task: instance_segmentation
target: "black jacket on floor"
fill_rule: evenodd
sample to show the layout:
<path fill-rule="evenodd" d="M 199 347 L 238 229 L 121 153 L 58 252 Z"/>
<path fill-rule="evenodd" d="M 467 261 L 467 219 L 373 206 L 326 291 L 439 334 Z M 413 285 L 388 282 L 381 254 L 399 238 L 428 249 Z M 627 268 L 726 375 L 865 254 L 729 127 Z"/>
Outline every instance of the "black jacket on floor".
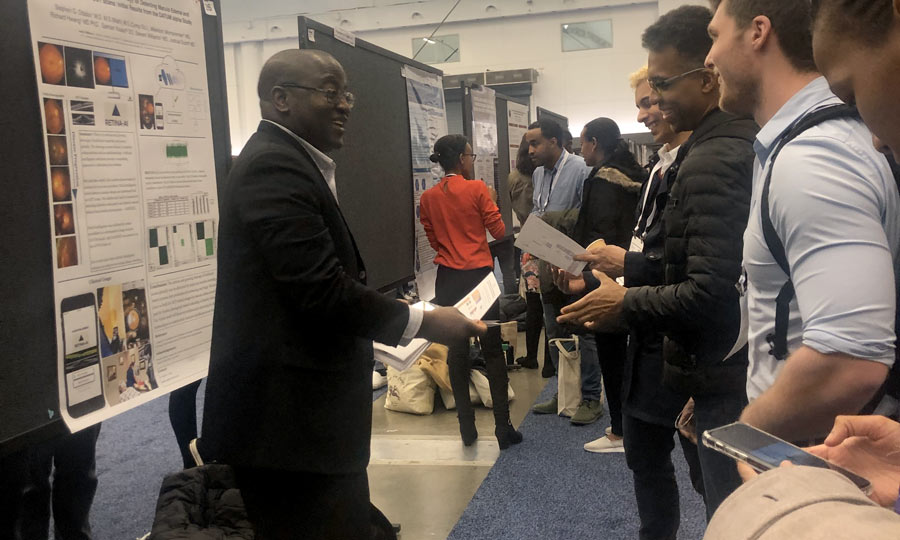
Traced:
<path fill-rule="evenodd" d="M 630 325 L 649 331 L 662 331 L 665 336 L 663 353 L 666 364 L 666 383 L 684 393 L 744 391 L 748 359 L 746 347 L 723 362 L 737 339 L 740 327 L 739 295 L 736 286 L 741 274 L 742 240 L 748 217 L 755 154 L 752 145 L 758 128 L 752 120 L 739 118 L 717 109 L 708 114 L 681 149 L 667 176 L 675 175 L 664 212 L 665 240 L 664 250 L 665 285 L 630 288 L 624 300 L 623 312 Z"/>

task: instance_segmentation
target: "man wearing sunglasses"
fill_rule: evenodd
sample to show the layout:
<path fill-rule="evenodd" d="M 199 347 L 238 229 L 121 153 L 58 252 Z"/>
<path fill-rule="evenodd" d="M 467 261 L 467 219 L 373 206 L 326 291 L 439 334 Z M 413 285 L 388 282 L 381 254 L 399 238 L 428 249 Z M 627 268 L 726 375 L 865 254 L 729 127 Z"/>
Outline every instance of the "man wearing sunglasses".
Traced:
<path fill-rule="evenodd" d="M 262 67 L 258 87 L 263 120 L 233 165 L 220 207 L 218 274 L 210 362 L 200 455 L 232 466 L 249 516 L 259 539 L 291 539 L 372 538 L 367 470 L 371 431 L 372 339 L 392 346 L 416 336 L 447 344 L 486 332 L 485 324 L 472 322 L 452 307 L 424 313 L 365 287 L 365 267 L 339 207 L 334 162 L 324 153 L 340 148 L 354 100 L 343 67 L 330 55 L 321 51 L 295 49 L 278 52 Z"/>
<path fill-rule="evenodd" d="M 758 127 L 749 119 L 740 119 L 718 109 L 719 85 L 713 72 L 702 67 L 712 42 L 705 30 L 711 19 L 711 11 L 701 6 L 683 6 L 664 15 L 643 34 L 643 44 L 648 50 L 648 82 L 664 119 L 678 132 L 693 131 L 664 177 L 671 191 L 663 215 L 665 235 L 665 285 L 624 288 L 604 275 L 601 286 L 564 310 L 560 320 L 585 324 L 596 329 L 625 326 L 664 333 L 664 384 L 695 399 L 694 417 L 698 432 L 737 420 L 746 401 L 745 387 L 747 360 L 747 346 L 735 350 L 740 327 L 739 295 L 735 286 L 741 274 L 742 234 L 748 217 L 754 154 L 752 144 Z M 732 460 L 701 446 L 699 451 L 708 517 L 712 514 L 724 498 L 741 483 Z M 638 496 L 642 539 L 676 537 L 671 527 L 655 529 L 657 507 L 650 498 Z M 628 461 L 637 482 L 648 474 L 646 460 Z M 641 437 L 633 437 L 625 425 L 625 442 L 632 444 Z"/>

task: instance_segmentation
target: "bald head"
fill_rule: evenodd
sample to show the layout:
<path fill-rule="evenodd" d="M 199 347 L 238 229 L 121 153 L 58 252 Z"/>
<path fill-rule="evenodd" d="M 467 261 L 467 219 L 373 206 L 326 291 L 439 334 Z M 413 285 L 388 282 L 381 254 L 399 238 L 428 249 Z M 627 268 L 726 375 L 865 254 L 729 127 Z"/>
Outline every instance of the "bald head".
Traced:
<path fill-rule="evenodd" d="M 342 66 L 330 53 L 309 49 L 289 49 L 277 53 L 267 60 L 260 73 L 258 88 L 262 117 L 284 126 L 320 150 L 326 151 L 341 147 L 345 121 L 349 118 L 350 106 L 343 98 L 336 103 L 329 102 L 324 93 L 331 90 L 343 95 L 347 89 L 347 78 Z"/>
<path fill-rule="evenodd" d="M 270 101 L 273 87 L 285 82 L 292 82 L 304 85 L 309 84 L 311 79 L 329 68 L 337 68 L 343 71 L 341 66 L 335 58 L 327 52 L 310 49 L 289 49 L 278 52 L 268 59 L 261 70 L 258 85 L 258 95 L 261 101 Z"/>

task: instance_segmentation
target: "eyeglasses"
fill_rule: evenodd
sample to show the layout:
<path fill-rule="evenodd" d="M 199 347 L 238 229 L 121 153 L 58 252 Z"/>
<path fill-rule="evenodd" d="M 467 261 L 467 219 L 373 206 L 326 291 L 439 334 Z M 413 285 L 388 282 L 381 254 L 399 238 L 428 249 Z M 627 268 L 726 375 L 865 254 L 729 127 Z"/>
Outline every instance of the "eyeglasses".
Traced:
<path fill-rule="evenodd" d="M 282 87 L 303 89 L 320 93 L 324 95 L 327 102 L 334 106 L 338 106 L 342 99 L 345 100 L 349 108 L 353 108 L 355 103 L 355 97 L 351 92 L 347 91 L 342 92 L 334 89 L 324 89 L 306 86 L 288 82 L 277 85 Z"/>
<path fill-rule="evenodd" d="M 477 154 L 471 153 L 463 153 L 462 156 L 471 156 L 473 162 L 477 161 Z"/>
<path fill-rule="evenodd" d="M 661 92 L 669 90 L 676 83 L 682 79 L 696 73 L 705 71 L 709 68 L 704 67 L 700 67 L 672 77 L 664 79 L 656 78 L 652 78 L 648 79 L 648 84 L 653 91 L 657 92 Z"/>

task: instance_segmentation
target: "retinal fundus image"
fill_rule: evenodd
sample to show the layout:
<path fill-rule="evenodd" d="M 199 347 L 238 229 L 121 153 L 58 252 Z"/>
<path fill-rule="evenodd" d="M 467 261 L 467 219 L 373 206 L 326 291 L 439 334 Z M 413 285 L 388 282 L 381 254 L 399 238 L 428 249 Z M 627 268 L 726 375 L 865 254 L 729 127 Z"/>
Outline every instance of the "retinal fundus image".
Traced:
<path fill-rule="evenodd" d="M 55 202 L 63 202 L 71 200 L 71 184 L 68 167 L 53 167 L 51 170 L 51 190 L 54 203 Z"/>
<path fill-rule="evenodd" d="M 91 51 L 69 47 L 65 47 L 66 82 L 69 87 L 94 88 L 94 84 L 93 63 Z"/>
<path fill-rule="evenodd" d="M 46 129 L 49 134 L 61 134 L 65 132 L 65 120 L 62 101 L 58 99 L 44 99 L 44 107 L 46 122 Z"/>
<path fill-rule="evenodd" d="M 140 94 L 139 98 L 140 124 L 142 129 L 155 129 L 155 110 L 153 96 Z"/>
<path fill-rule="evenodd" d="M 48 151 L 50 163 L 52 165 L 68 165 L 68 155 L 66 138 L 61 136 L 48 136 Z"/>
<path fill-rule="evenodd" d="M 103 53 L 99 53 L 95 51 L 93 54 L 94 62 L 94 75 L 96 84 L 99 85 L 126 88 L 128 87 L 125 59 Z"/>
<path fill-rule="evenodd" d="M 74 234 L 75 230 L 73 208 L 71 204 L 60 204 L 54 206 L 54 218 L 56 235 L 59 236 Z"/>
<path fill-rule="evenodd" d="M 76 237 L 69 236 L 71 237 L 58 238 L 56 241 L 57 253 L 57 268 L 64 268 L 78 265 L 78 258 Z"/>
<path fill-rule="evenodd" d="M 43 43 L 39 43 L 39 61 L 43 83 L 58 85 L 65 85 L 65 64 L 62 47 L 53 44 Z"/>

